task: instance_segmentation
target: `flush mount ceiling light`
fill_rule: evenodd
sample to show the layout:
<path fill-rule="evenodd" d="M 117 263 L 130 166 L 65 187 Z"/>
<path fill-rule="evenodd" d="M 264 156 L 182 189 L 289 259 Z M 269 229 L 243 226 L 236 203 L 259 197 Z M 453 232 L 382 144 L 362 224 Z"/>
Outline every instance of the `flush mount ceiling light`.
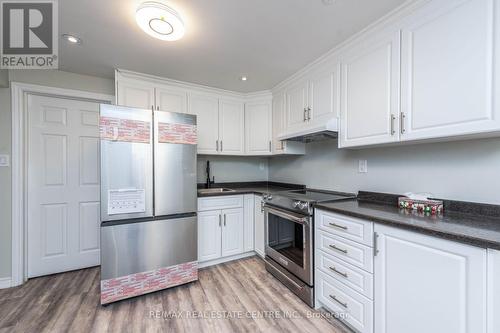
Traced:
<path fill-rule="evenodd" d="M 185 30 L 184 24 L 178 12 L 164 4 L 156 2 L 143 2 L 138 8 L 136 12 L 136 21 L 140 28 L 149 35 L 161 40 L 172 41 L 179 40 L 184 36 Z"/>
<path fill-rule="evenodd" d="M 62 38 L 69 42 L 73 44 L 81 44 L 81 39 L 79 37 L 69 34 L 64 34 L 63 33 Z"/>
<path fill-rule="evenodd" d="M 243 76 L 239 79 L 241 79 L 241 81 L 247 81 L 247 77 L 245 76 Z"/>

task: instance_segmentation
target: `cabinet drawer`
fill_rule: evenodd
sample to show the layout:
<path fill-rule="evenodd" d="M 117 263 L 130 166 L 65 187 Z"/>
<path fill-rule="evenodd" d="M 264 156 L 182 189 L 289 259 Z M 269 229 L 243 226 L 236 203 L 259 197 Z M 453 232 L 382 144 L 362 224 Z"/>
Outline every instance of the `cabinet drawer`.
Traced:
<path fill-rule="evenodd" d="M 329 310 L 335 313 L 339 314 L 339 318 L 357 330 L 362 333 L 373 333 L 373 302 L 367 298 L 350 289 L 338 281 L 330 277 L 317 269 L 316 280 L 316 286 L 317 300 L 323 304 Z"/>
<path fill-rule="evenodd" d="M 316 263 L 316 267 L 321 270 L 326 274 L 341 282 L 352 289 L 362 294 L 370 299 L 373 299 L 373 276 L 372 274 L 340 260 L 321 251 L 317 251 Z"/>
<path fill-rule="evenodd" d="M 218 210 L 222 209 L 237 208 L 243 207 L 243 195 L 237 195 L 233 196 L 216 196 L 212 197 L 198 198 L 198 211 Z"/>
<path fill-rule="evenodd" d="M 346 239 L 323 231 L 318 231 L 317 247 L 327 253 L 343 260 L 368 272 L 373 273 L 373 248 Z"/>
<path fill-rule="evenodd" d="M 369 246 L 373 246 L 373 222 L 342 215 L 318 210 L 316 216 L 316 222 L 320 229 Z"/>

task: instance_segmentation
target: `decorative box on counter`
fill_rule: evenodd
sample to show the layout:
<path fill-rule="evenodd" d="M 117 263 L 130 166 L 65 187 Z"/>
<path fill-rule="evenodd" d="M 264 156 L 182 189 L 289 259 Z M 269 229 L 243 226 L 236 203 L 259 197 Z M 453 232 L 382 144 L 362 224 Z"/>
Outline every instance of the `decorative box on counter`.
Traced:
<path fill-rule="evenodd" d="M 399 208 L 404 209 L 412 210 L 416 211 L 435 215 L 436 214 L 443 214 L 443 201 L 439 200 L 434 200 L 423 198 L 420 196 L 405 196 L 398 198 L 398 204 Z"/>

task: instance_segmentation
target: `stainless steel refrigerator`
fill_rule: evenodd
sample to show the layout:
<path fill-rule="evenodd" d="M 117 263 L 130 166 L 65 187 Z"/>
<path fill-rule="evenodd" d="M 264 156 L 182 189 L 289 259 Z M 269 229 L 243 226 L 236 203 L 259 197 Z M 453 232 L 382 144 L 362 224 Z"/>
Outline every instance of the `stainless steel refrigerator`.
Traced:
<path fill-rule="evenodd" d="M 105 304 L 197 280 L 197 214 L 196 153 L 197 148 L 196 125 L 196 116 L 185 114 L 132 108 L 102 104 L 100 108 L 101 192 L 101 303 Z"/>

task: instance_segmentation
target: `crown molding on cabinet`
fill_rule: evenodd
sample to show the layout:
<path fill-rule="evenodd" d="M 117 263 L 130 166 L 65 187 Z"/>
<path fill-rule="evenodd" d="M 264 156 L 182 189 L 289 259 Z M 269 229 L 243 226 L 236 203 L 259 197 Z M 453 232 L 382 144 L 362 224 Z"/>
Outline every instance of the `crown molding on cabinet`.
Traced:
<path fill-rule="evenodd" d="M 195 90 L 202 93 L 222 95 L 223 97 L 237 99 L 245 101 L 259 99 L 272 99 L 272 94 L 270 90 L 266 90 L 248 93 L 241 93 L 237 92 L 193 83 L 147 74 L 117 68 L 115 71 L 115 76 L 120 75 L 130 78 L 140 80 L 146 80 L 153 83 L 162 84 L 166 84 L 175 87 L 188 90 Z"/>

